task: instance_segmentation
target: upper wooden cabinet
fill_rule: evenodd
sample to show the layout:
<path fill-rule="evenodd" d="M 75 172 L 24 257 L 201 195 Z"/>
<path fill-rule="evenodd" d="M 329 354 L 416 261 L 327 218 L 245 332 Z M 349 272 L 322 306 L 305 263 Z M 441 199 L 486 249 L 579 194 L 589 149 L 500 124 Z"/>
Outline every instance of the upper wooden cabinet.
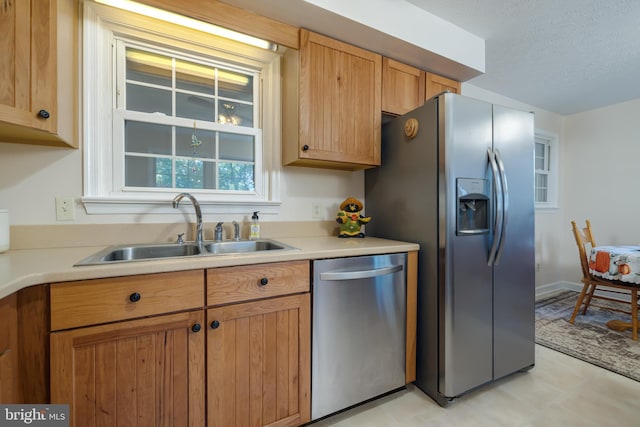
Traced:
<path fill-rule="evenodd" d="M 75 134 L 75 115 L 77 74 L 75 73 L 77 14 L 77 3 L 72 0 L 21 0 L 5 2 L 0 6 L 0 26 L 4 35 L 0 38 L 0 142 L 15 142 L 44 145 L 77 147 L 77 138 Z"/>
<path fill-rule="evenodd" d="M 448 91 L 453 93 L 460 94 L 461 92 L 461 86 L 460 82 L 435 74 L 427 72 L 426 75 L 426 89 L 425 100 L 430 98 L 438 94 L 448 90 Z"/>
<path fill-rule="evenodd" d="M 460 93 L 460 82 L 407 65 L 388 58 L 383 58 L 382 108 L 383 113 L 395 115 L 402 115 L 424 104 L 425 100 L 447 90 L 454 93 Z"/>
<path fill-rule="evenodd" d="M 401 115 L 418 107 L 424 103 L 425 99 L 425 72 L 417 68 L 396 61 L 388 58 L 383 58 L 382 106 L 382 111 L 391 114 Z"/>
<path fill-rule="evenodd" d="M 378 54 L 302 29 L 300 35 L 299 61 L 295 52 L 285 59 L 285 83 L 283 149 L 283 164 L 296 165 L 354 170 L 374 167 L 380 164 L 382 57 Z"/>

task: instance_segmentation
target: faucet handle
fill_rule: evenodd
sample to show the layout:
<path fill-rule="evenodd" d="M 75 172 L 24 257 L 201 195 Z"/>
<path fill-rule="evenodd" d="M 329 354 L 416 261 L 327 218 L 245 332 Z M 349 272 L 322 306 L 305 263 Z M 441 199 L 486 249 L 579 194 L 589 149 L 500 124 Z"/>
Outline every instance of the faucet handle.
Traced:
<path fill-rule="evenodd" d="M 220 241 L 222 240 L 223 228 L 222 229 L 223 222 L 218 222 L 216 226 L 215 225 L 214 236 L 214 240 L 216 241 Z"/>
<path fill-rule="evenodd" d="M 184 240 L 183 237 L 185 233 L 181 233 L 177 235 L 177 238 L 176 243 L 179 244 L 184 244 Z"/>

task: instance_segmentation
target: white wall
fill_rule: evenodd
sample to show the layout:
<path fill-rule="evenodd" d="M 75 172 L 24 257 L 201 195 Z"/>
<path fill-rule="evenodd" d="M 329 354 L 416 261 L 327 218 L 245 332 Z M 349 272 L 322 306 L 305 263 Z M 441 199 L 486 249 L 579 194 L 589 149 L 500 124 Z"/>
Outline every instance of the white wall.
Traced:
<path fill-rule="evenodd" d="M 70 196 L 76 198 L 75 223 L 87 224 L 134 223 L 154 222 L 165 223 L 185 220 L 182 214 L 124 215 L 87 215 L 78 200 L 82 195 L 82 150 L 75 150 L 6 143 L 0 143 L 0 208 L 10 209 L 10 225 L 57 224 L 72 224 L 68 222 L 57 222 L 55 218 L 55 196 Z M 364 172 L 349 172 L 293 167 L 284 167 L 281 177 L 281 196 L 282 204 L 280 214 L 260 216 L 262 221 L 311 221 L 311 202 L 322 203 L 325 220 L 334 219 L 340 203 L 347 197 L 364 198 Z M 205 222 L 240 220 L 248 220 L 251 212 L 247 212 L 247 217 L 241 218 L 236 215 L 204 215 Z"/>
<path fill-rule="evenodd" d="M 577 251 L 570 226 L 571 219 L 583 227 L 585 219 L 590 219 L 597 244 L 640 244 L 640 224 L 638 220 L 640 211 L 640 167 L 638 162 L 640 158 L 640 98 L 630 101 L 566 117 L 566 130 L 563 142 L 562 165 L 564 169 L 562 184 L 561 212 L 563 227 L 559 232 L 560 254 L 557 270 L 559 280 L 579 280 L 579 270 L 573 267 L 577 262 Z"/>

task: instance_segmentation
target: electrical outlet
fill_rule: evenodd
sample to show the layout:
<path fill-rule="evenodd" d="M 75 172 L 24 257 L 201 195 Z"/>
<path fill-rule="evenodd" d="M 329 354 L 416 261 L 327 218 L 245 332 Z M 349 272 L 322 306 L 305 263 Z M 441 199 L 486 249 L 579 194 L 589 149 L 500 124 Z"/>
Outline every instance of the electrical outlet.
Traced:
<path fill-rule="evenodd" d="M 69 221 L 74 220 L 75 216 L 74 211 L 74 197 L 56 197 L 55 201 L 56 203 L 56 220 L 61 221 Z"/>
<path fill-rule="evenodd" d="M 538 273 L 540 271 L 541 267 L 541 262 L 540 264 L 539 262 L 535 264 L 535 269 Z"/>
<path fill-rule="evenodd" d="M 312 215 L 312 219 L 323 219 L 322 210 L 322 205 L 319 203 L 315 203 L 315 202 L 311 204 Z"/>

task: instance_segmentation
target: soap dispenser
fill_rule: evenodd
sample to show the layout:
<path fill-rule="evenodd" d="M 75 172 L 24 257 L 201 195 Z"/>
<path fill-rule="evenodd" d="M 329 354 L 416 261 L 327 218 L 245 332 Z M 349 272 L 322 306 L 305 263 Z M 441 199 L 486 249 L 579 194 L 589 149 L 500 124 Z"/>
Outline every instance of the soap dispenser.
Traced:
<path fill-rule="evenodd" d="M 250 228 L 250 234 L 249 236 L 250 240 L 256 240 L 260 239 L 260 228 L 259 219 L 258 215 L 259 211 L 254 211 L 252 217 L 252 222 Z"/>

